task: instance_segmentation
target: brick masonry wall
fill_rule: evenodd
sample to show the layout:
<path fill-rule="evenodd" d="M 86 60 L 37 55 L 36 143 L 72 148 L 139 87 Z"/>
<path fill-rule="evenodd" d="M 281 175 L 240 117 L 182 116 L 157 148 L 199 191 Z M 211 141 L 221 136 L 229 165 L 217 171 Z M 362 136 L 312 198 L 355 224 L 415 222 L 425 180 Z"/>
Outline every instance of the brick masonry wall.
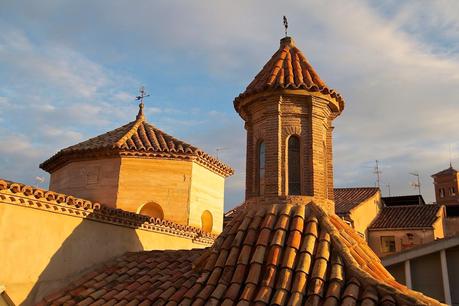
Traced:
<path fill-rule="evenodd" d="M 333 199 L 332 127 L 331 123 L 335 116 L 328 106 L 329 101 L 323 98 L 309 95 L 298 95 L 275 93 L 267 96 L 260 97 L 247 105 L 244 111 L 246 120 L 245 127 L 247 131 L 246 189 L 246 200 L 259 196 L 259 183 L 257 179 L 258 166 L 258 148 L 260 141 L 264 141 L 266 146 L 265 177 L 265 190 L 264 197 L 288 197 L 288 138 L 294 134 L 300 137 L 301 170 L 301 195 L 312 197 L 318 200 Z"/>

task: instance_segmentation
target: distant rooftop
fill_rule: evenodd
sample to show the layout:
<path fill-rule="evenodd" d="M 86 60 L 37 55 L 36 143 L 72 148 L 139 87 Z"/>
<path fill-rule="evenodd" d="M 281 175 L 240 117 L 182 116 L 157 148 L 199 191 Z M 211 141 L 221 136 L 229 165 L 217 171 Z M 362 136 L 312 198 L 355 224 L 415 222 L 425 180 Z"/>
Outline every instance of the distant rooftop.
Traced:
<path fill-rule="evenodd" d="M 452 175 L 457 173 L 458 171 L 451 166 L 453 165 L 450 165 L 450 167 L 446 169 L 436 173 L 432 175 L 432 177 L 446 175 Z"/>
<path fill-rule="evenodd" d="M 352 209 L 357 206 L 364 201 L 369 198 L 376 194 L 380 189 L 376 187 L 354 187 L 352 188 L 334 188 L 335 206 L 335 212 L 338 214 L 347 214 Z"/>
<path fill-rule="evenodd" d="M 434 223 L 438 218 L 438 214 L 441 207 L 440 205 L 409 205 L 405 206 L 401 206 L 383 207 L 379 214 L 369 227 L 369 230 L 396 229 L 430 228 L 432 227 Z"/>

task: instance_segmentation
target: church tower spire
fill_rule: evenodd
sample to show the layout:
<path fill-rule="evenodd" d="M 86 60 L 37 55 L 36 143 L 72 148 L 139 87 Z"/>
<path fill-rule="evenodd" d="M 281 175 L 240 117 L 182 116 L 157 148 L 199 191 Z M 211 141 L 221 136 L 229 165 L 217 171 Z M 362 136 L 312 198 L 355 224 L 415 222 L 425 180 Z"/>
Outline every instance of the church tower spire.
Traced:
<path fill-rule="evenodd" d="M 303 54 L 295 45 L 293 38 L 286 36 L 280 40 L 280 47 L 248 86 L 246 90 L 235 99 L 234 104 L 236 110 L 245 122 L 247 133 L 246 200 L 250 202 L 289 203 L 307 203 L 313 200 L 327 211 L 334 211 L 333 199 L 332 122 L 344 109 L 344 101 L 340 95 L 325 84 Z"/>

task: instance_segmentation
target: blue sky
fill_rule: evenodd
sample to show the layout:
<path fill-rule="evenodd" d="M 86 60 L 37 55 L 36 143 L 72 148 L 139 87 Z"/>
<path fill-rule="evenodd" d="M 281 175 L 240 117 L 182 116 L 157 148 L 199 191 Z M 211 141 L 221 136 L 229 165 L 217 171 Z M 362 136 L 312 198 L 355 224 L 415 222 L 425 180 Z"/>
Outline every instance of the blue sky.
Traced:
<path fill-rule="evenodd" d="M 416 193 L 409 183 L 415 179 L 408 172 L 419 171 L 423 194 L 428 201 L 434 200 L 431 174 L 448 166 L 450 145 L 454 165 L 459 163 L 458 115 L 459 77 L 459 2 L 455 1 L 274 1 L 13 1 L 2 0 L 0 4 L 0 152 L 0 177 L 27 183 L 35 183 L 35 177 L 45 175 L 37 165 L 60 149 L 132 121 L 137 111 L 137 104 L 133 99 L 140 85 L 144 85 L 152 95 L 146 103 L 148 120 L 160 128 L 213 154 L 218 147 L 226 148 L 218 156 L 236 169 L 236 174 L 227 180 L 225 209 L 242 202 L 244 194 L 245 134 L 242 121 L 233 109 L 233 99 L 240 93 L 276 50 L 283 34 L 282 15 L 288 15 L 291 36 L 329 86 L 338 90 L 346 100 L 346 109 L 335 122 L 334 158 L 336 186 L 375 186 L 374 159 L 381 160 L 383 194 L 388 194 L 386 185 L 390 184 L 392 195 Z"/>

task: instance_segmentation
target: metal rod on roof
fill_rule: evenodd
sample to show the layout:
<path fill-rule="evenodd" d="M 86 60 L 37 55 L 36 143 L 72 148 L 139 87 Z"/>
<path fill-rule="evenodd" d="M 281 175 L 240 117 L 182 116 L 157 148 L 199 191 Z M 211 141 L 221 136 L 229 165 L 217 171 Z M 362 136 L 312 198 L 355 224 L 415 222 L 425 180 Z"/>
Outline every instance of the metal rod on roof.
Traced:
<path fill-rule="evenodd" d="M 416 188 L 418 188 L 419 195 L 421 195 L 421 189 L 420 176 L 418 172 L 412 172 L 408 174 L 415 176 L 416 178 L 417 176 L 417 183 L 412 183 L 412 186 Z M 419 201 L 420 202 L 420 198 Z M 422 203 L 418 203 L 420 204 Z"/>
<path fill-rule="evenodd" d="M 284 14 L 283 18 L 283 22 L 285 30 L 285 37 L 289 36 L 288 35 L 287 31 L 288 29 L 288 21 L 286 16 Z"/>
<path fill-rule="evenodd" d="M 380 188 L 380 175 L 382 172 L 379 167 L 379 162 L 380 161 L 376 160 L 376 164 L 374 170 L 374 174 L 376 174 L 377 181 L 376 184 L 377 182 L 377 187 Z"/>

